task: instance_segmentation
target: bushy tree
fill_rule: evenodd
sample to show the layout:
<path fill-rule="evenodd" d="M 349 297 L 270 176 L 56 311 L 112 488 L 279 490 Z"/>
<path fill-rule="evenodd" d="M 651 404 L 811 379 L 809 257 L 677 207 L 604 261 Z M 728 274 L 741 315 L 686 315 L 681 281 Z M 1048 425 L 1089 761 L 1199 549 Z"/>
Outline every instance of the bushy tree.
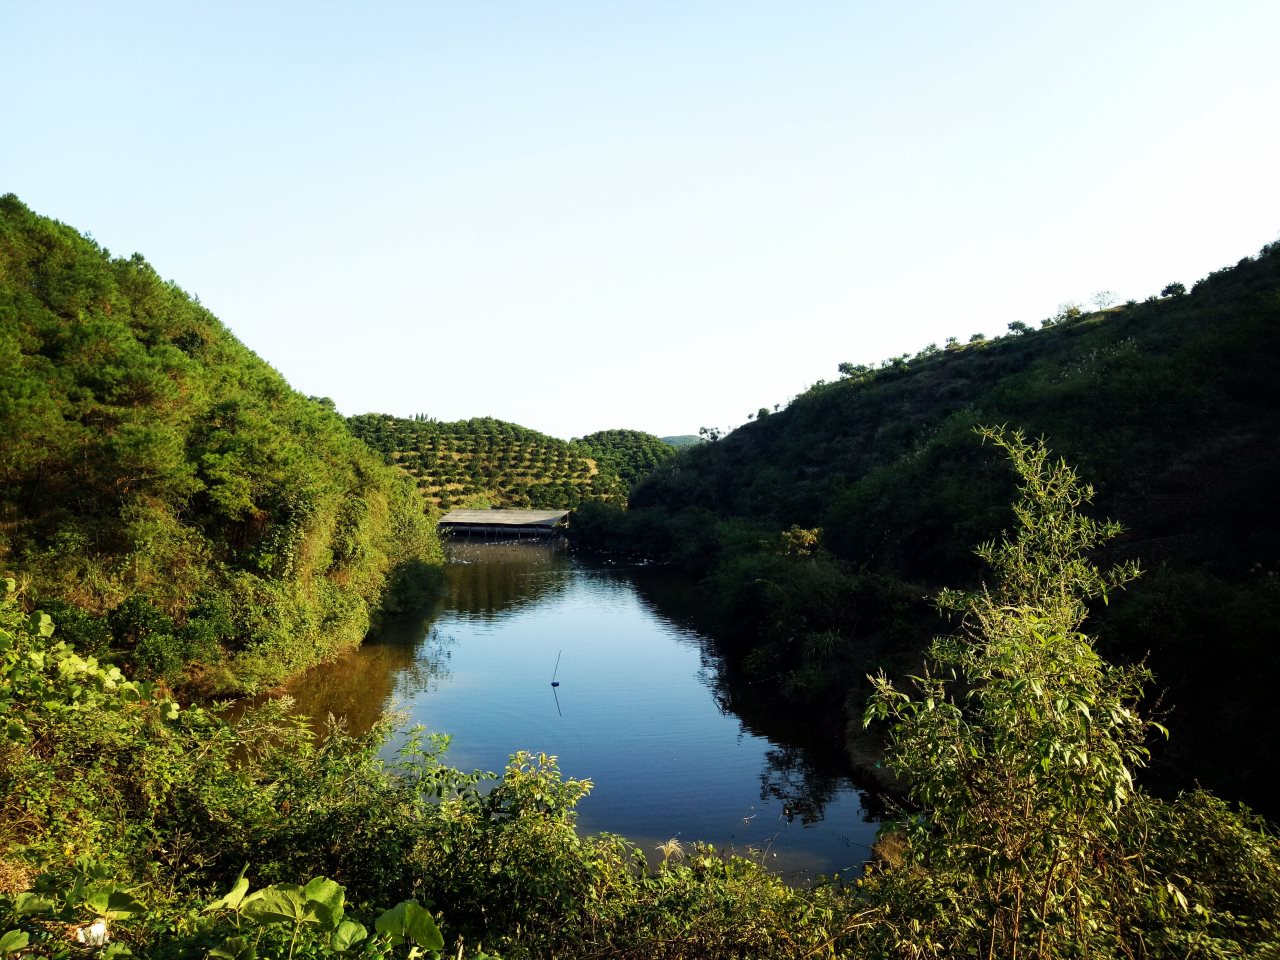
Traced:
<path fill-rule="evenodd" d="M 1042 444 L 1028 444 L 1019 433 L 983 429 L 983 436 L 1008 453 L 1021 480 L 1015 535 L 977 550 L 996 572 L 996 584 L 969 595 L 943 590 L 940 607 L 962 614 L 965 632 L 935 640 L 929 653 L 930 671 L 915 679 L 914 699 L 880 676 L 864 721 L 887 719 L 893 723 L 887 764 L 910 784 L 910 799 L 921 809 L 908 826 L 910 859 L 929 873 L 914 878 L 925 887 L 922 903 L 932 897 L 955 905 L 936 913 L 934 935 L 946 953 L 963 943 L 965 955 L 1014 956 L 1022 949 L 1055 956 L 1055 946 L 1093 936 L 1082 921 L 1125 860 L 1115 857 L 1118 814 L 1134 793 L 1133 770 L 1144 761 L 1147 727 L 1135 708 L 1144 672 L 1107 666 L 1079 630 L 1089 602 L 1138 575 L 1132 566 L 1100 573 L 1082 554 L 1120 532 L 1116 525 L 1099 523 L 1077 512 L 1093 495 L 1064 462 L 1052 462 Z"/>
<path fill-rule="evenodd" d="M 892 722 L 886 763 L 909 787 L 910 810 L 898 838 L 906 843 L 902 865 L 874 880 L 871 886 L 886 908 L 886 932 L 902 956 L 1039 957 L 1145 955 L 1140 927 L 1178 927 L 1178 912 L 1188 917 L 1187 878 L 1157 874 L 1145 860 L 1161 845 L 1149 828 L 1154 808 L 1135 786 L 1134 774 L 1147 760 L 1146 739 L 1157 725 L 1141 717 L 1137 705 L 1147 673 L 1142 667 L 1116 667 L 1101 659 L 1081 629 L 1090 601 L 1103 600 L 1139 573 L 1131 563 L 1100 571 L 1084 555 L 1120 533 L 1116 523 L 1095 521 L 1081 512 L 1094 494 L 1065 462 L 1052 460 L 1045 446 L 998 428 L 979 432 L 1007 453 L 1021 482 L 1014 533 L 977 550 L 993 569 L 996 582 L 974 593 L 942 592 L 939 605 L 962 616 L 962 633 L 937 639 L 929 650 L 929 666 L 910 697 L 880 675 L 864 719 Z M 1269 874 L 1275 886 L 1274 843 Z"/>

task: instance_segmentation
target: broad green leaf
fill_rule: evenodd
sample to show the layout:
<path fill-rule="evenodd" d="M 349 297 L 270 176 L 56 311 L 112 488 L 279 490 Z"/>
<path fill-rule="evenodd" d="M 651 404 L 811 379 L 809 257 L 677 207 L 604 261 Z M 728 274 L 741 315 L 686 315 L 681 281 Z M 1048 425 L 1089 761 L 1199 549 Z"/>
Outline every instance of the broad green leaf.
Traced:
<path fill-rule="evenodd" d="M 297 925 L 313 918 L 303 887 L 292 884 L 278 884 L 257 891 L 243 900 L 240 913 L 260 924 L 267 925 L 278 923 Z"/>
<path fill-rule="evenodd" d="M 343 887 L 334 881 L 322 877 L 318 877 L 311 880 L 303 890 L 308 901 L 318 904 L 324 907 L 332 922 L 325 926 L 336 926 L 337 922 L 343 918 L 345 893 Z"/>
<path fill-rule="evenodd" d="M 228 894 L 205 907 L 203 912 L 209 912 L 222 909 L 237 910 L 249 889 L 249 882 L 242 873 Z"/>
<path fill-rule="evenodd" d="M 29 937 L 27 932 L 15 929 L 7 932 L 0 937 L 0 956 L 7 956 L 15 954 L 28 945 Z"/>
<path fill-rule="evenodd" d="M 382 914 L 375 922 L 376 931 L 391 937 L 394 943 L 410 940 L 424 948 L 438 951 L 443 949 L 444 941 L 430 913 L 415 901 L 404 901 Z"/>
<path fill-rule="evenodd" d="M 221 960 L 256 960 L 257 955 L 254 946 L 246 937 L 234 937 L 209 951 L 209 957 Z"/>
<path fill-rule="evenodd" d="M 130 917 L 146 909 L 126 891 L 116 889 L 113 883 L 91 891 L 86 897 L 83 904 L 92 912 L 106 919 L 118 919 Z"/>
<path fill-rule="evenodd" d="M 342 908 L 340 904 L 335 910 L 327 905 L 316 901 L 308 901 L 307 905 L 309 920 L 313 922 L 323 930 L 334 930 L 342 918 Z"/>
<path fill-rule="evenodd" d="M 14 900 L 13 913 L 18 917 L 50 912 L 54 909 L 54 903 L 49 900 L 32 893 L 20 893 Z"/>
<path fill-rule="evenodd" d="M 344 919 L 339 923 L 330 940 L 330 948 L 337 952 L 344 952 L 365 939 L 368 935 L 367 929 L 358 922 Z"/>

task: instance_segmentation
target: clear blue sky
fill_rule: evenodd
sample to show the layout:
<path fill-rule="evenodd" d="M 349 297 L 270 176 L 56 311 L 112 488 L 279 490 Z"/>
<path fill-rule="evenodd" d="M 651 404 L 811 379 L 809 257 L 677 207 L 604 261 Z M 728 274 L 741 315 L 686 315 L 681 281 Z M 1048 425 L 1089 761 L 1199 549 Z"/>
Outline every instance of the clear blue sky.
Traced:
<path fill-rule="evenodd" d="M 1137 300 L 1235 261 L 1280 236 L 1280 3 L 1266 2 L 603 2 L 0 2 L 1 190 L 92 235 L 119 256 L 137 251 L 196 296 L 302 392 L 332 396 L 343 412 L 427 413 L 445 420 L 489 414 L 564 437 L 616 426 L 669 434 L 740 423 L 759 406 L 783 403 L 844 361 L 869 362 L 978 331 L 993 335 L 1105 288 Z"/>

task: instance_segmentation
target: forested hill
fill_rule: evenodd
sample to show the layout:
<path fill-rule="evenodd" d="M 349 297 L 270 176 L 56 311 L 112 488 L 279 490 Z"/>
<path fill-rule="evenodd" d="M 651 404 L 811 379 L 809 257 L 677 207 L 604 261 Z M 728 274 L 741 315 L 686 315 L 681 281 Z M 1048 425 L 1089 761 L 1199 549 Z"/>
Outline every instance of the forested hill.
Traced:
<path fill-rule="evenodd" d="M 677 449 L 698 444 L 704 442 L 704 438 L 696 434 L 690 434 L 688 435 L 679 435 L 662 437 L 663 442 Z"/>
<path fill-rule="evenodd" d="M 595 432 L 575 441 L 590 451 L 593 457 L 613 470 L 627 484 L 628 488 L 675 454 L 675 446 L 651 434 L 636 430 L 614 429 Z"/>
<path fill-rule="evenodd" d="M 1001 424 L 1041 437 L 1097 488 L 1096 511 L 1120 521 L 1129 531 L 1108 558 L 1139 558 L 1147 574 L 1096 618 L 1104 651 L 1116 659 L 1150 658 L 1174 734 L 1165 759 L 1227 793 L 1279 811 L 1268 791 L 1280 718 L 1270 703 L 1280 682 L 1280 501 L 1280 389 L 1280 242 L 1193 285 L 1170 284 L 1160 296 L 1094 313 L 1067 310 L 1036 330 L 1014 323 L 1008 335 L 930 347 L 874 368 L 841 363 L 842 379 L 814 386 L 782 411 L 748 424 L 720 440 L 681 452 L 676 469 L 660 468 L 633 490 L 631 515 L 601 529 L 594 515 L 582 518 L 585 537 L 623 538 L 651 552 L 667 552 L 710 574 L 722 604 L 745 622 L 772 624 L 772 637 L 758 636 L 748 665 L 789 679 L 801 696 L 840 696 L 836 681 L 857 688 L 865 667 L 891 660 L 906 640 L 865 596 L 868 578 L 876 578 L 879 603 L 906 603 L 943 585 L 974 585 L 983 572 L 972 550 L 1011 524 L 1012 478 L 1002 458 L 981 444 L 972 427 Z M 781 558 L 749 560 L 762 531 L 775 535 L 793 525 L 820 530 L 821 557 L 851 591 L 791 591 Z M 814 655 L 814 636 L 837 637 L 817 645 L 825 658 L 857 646 L 854 635 L 877 631 L 878 654 L 847 655 L 844 674 Z M 774 552 L 797 552 L 794 535 Z M 768 597 L 787 593 L 787 606 Z"/>
<path fill-rule="evenodd" d="M 598 463 L 590 449 L 515 424 L 488 417 L 446 423 L 423 416 L 407 419 L 381 414 L 364 414 L 348 418 L 350 431 L 414 478 L 422 494 L 439 509 L 505 507 L 573 508 L 585 501 L 625 500 L 626 486 L 611 465 Z"/>
<path fill-rule="evenodd" d="M 123 655 L 141 673 L 228 691 L 261 688 L 361 640 L 390 590 L 422 589 L 440 563 L 438 541 L 412 485 L 351 436 L 330 403 L 301 396 L 174 283 L 163 281 L 141 255 L 119 259 L 66 225 L 35 215 L 10 194 L 0 199 L 0 567 L 30 581 L 29 602 L 55 615 L 60 637 L 73 640 L 82 653 Z"/>

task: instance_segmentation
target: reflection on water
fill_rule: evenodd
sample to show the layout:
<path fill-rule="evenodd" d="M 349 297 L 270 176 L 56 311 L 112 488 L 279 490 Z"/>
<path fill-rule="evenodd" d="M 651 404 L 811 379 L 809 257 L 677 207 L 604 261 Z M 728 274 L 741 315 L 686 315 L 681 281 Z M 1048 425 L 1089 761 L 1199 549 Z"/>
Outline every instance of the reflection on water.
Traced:
<path fill-rule="evenodd" d="M 715 650 L 714 642 L 706 641 L 702 644 L 703 664 L 700 679 L 709 690 L 723 714 L 736 718 L 746 733 L 768 740 L 771 745 L 765 754 L 766 765 L 760 773 L 761 795 L 781 802 L 789 817 L 810 825 L 823 821 L 827 804 L 840 797 L 852 783 L 859 787 L 865 823 L 876 826 L 886 813 L 882 798 L 871 784 L 856 783 L 844 749 L 844 729 L 819 726 L 793 707 L 782 708 L 767 686 L 746 679 L 736 673 Z M 637 591 L 656 617 L 696 633 L 706 613 L 696 582 L 663 568 L 642 568 L 630 572 Z"/>
<path fill-rule="evenodd" d="M 359 648 L 335 662 L 310 671 L 284 687 L 282 692 L 295 700 L 294 713 L 315 718 L 319 730 L 328 714 L 344 719 L 349 732 L 356 735 L 369 731 L 385 712 L 437 687 L 447 677 L 456 637 L 442 632 L 435 623 L 446 610 L 459 617 L 490 621 L 566 589 L 572 572 L 562 549 L 552 542 L 487 543 L 456 539 L 447 543 L 449 559 L 444 596 L 430 608 L 390 618 Z"/>
<path fill-rule="evenodd" d="M 447 570 L 447 608 L 457 614 L 468 614 L 484 619 L 493 619 L 518 608 L 543 601 L 565 590 L 572 578 L 572 568 L 558 542 L 528 541 L 505 543 L 492 543 L 454 539 L 448 543 L 449 566 Z"/>
<path fill-rule="evenodd" d="M 312 670 L 286 686 L 283 692 L 294 699 L 294 713 L 316 719 L 317 729 L 322 728 L 328 714 L 344 720 L 348 733 L 357 734 L 367 732 L 393 704 L 435 687 L 448 676 L 452 639 L 440 636 L 432 625 L 444 605 L 438 605 L 432 610 L 403 615 L 387 621 L 374 639 L 335 662 Z"/>
<path fill-rule="evenodd" d="M 452 542 L 446 599 L 434 609 L 388 623 L 377 637 L 342 661 L 314 671 L 287 688 L 301 713 L 344 716 L 351 732 L 366 731 L 387 709 L 403 710 L 408 721 L 454 736 L 449 759 L 460 768 L 502 769 L 509 754 L 522 748 L 556 754 L 566 776 L 591 778 L 596 787 L 579 808 L 582 829 L 624 834 L 648 850 L 672 836 L 756 854 L 782 873 L 857 871 L 875 832 L 837 751 L 824 748 L 803 717 L 785 714 L 767 700 L 767 691 L 737 689 L 708 641 L 688 625 L 698 597 L 688 584 L 658 570 L 621 570 L 584 564 L 548 543 L 493 544 Z M 559 660 L 558 688 L 549 684 Z"/>

